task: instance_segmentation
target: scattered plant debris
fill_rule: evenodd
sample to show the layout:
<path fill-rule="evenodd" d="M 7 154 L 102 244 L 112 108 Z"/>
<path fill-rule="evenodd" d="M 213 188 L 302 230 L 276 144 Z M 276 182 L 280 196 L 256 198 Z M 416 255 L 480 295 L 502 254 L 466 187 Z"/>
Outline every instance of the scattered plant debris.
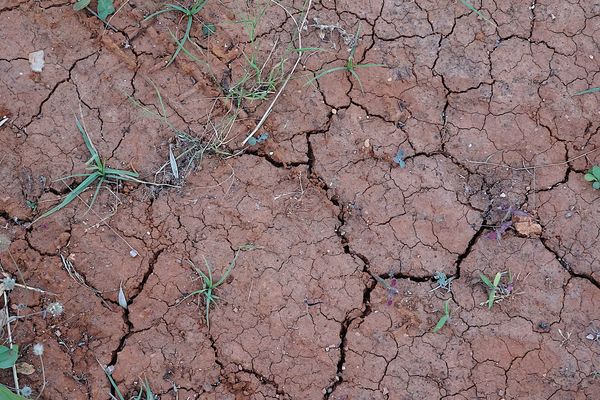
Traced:
<path fill-rule="evenodd" d="M 533 221 L 532 217 L 527 212 L 514 208 L 511 206 L 502 206 L 497 209 L 506 212 L 500 222 L 499 226 L 491 232 L 486 235 L 487 239 L 501 240 L 503 234 L 516 223 L 519 223 L 522 232 L 532 234 L 537 231 L 538 227 L 541 235 L 541 226 Z M 526 224 L 530 224 L 529 231 L 527 229 Z M 530 225 L 539 225 L 534 227 Z"/>
<path fill-rule="evenodd" d="M 591 331 L 591 333 L 586 336 L 586 339 L 595 341 L 599 343 L 600 343 L 600 330 L 598 329 L 592 328 Z"/>
<path fill-rule="evenodd" d="M 397 279 L 392 277 L 389 283 L 383 278 L 377 275 L 373 275 L 377 282 L 381 284 L 387 291 L 387 299 L 386 303 L 389 307 L 393 304 L 393 300 L 395 296 L 399 294 L 399 290 L 397 288 Z"/>

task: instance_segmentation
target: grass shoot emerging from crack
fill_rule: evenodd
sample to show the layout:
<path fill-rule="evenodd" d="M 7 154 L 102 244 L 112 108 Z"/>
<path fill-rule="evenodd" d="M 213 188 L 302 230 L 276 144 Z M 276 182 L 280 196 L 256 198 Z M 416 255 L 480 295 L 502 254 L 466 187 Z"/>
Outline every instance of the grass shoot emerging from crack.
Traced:
<path fill-rule="evenodd" d="M 140 383 L 140 388 L 137 395 L 130 398 L 129 400 L 158 400 L 158 396 L 154 395 L 154 394 L 147 379 L 145 379 Z M 113 400 L 126 400 L 112 376 L 112 368 L 103 368 L 106 375 L 109 380 L 112 387 L 114 391 L 114 394 L 109 393 L 110 398 Z"/>
<path fill-rule="evenodd" d="M 495 276 L 493 282 L 485 275 L 482 273 L 480 273 L 480 278 L 484 285 L 485 285 L 488 292 L 488 300 L 480 304 L 482 306 L 487 304 L 489 310 L 492 308 L 493 304 L 497 303 L 506 298 L 512 294 L 514 289 L 512 276 L 510 272 L 498 272 Z M 503 276 L 508 275 L 508 281 L 505 283 L 501 282 Z"/>
<path fill-rule="evenodd" d="M 433 333 L 435 333 L 441 329 L 443 328 L 446 323 L 450 318 L 449 304 L 450 300 L 448 299 L 443 303 L 444 307 L 444 315 L 441 317 L 436 325 L 433 330 Z"/>
<path fill-rule="evenodd" d="M 81 122 L 76 117 L 76 125 L 82 136 L 85 144 L 91 156 L 87 162 L 89 173 L 72 175 L 61 178 L 61 180 L 76 177 L 85 177 L 85 179 L 62 200 L 62 202 L 44 213 L 33 221 L 32 224 L 59 211 L 68 205 L 83 192 L 90 187 L 95 184 L 96 188 L 94 194 L 90 203 L 89 208 L 93 205 L 103 183 L 105 182 L 114 183 L 119 183 L 119 181 L 133 181 L 141 183 L 148 183 L 137 179 L 139 175 L 135 172 L 115 169 L 107 167 L 97 151 Z"/>
<path fill-rule="evenodd" d="M 225 271 L 219 280 L 215 282 L 212 273 L 211 267 L 206 258 L 204 256 L 204 262 L 206 267 L 207 273 L 204 272 L 199 268 L 189 259 L 188 262 L 199 276 L 202 280 L 202 288 L 191 293 L 184 297 L 181 301 L 183 301 L 192 296 L 199 295 L 204 297 L 205 316 L 207 327 L 210 327 L 209 314 L 211 304 L 215 304 L 219 297 L 214 294 L 214 292 L 220 285 L 224 283 L 234 268 L 240 251 L 246 248 L 242 248 L 235 251 L 234 257 Z"/>
<path fill-rule="evenodd" d="M 243 52 L 243 59 L 245 62 L 242 68 L 243 72 L 240 78 L 229 84 L 224 84 L 222 88 L 227 98 L 231 100 L 232 104 L 236 107 L 241 107 L 244 101 L 254 102 L 267 100 L 271 95 L 275 94 L 277 90 L 281 85 L 284 80 L 286 75 L 285 66 L 287 64 L 288 58 L 282 55 L 278 62 L 273 59 L 279 45 L 279 41 L 275 41 L 268 55 L 264 61 L 259 61 L 257 55 L 258 50 L 256 40 L 256 34 L 258 26 L 266 11 L 267 7 L 265 6 L 254 16 L 247 16 L 235 23 L 242 24 L 248 36 L 248 42 L 251 46 L 251 52 Z"/>
<path fill-rule="evenodd" d="M 359 64 L 355 62 L 355 54 L 358 43 L 359 36 L 360 32 L 360 24 L 354 36 L 353 44 L 349 56 L 346 61 L 346 65 L 331 68 L 320 72 L 306 83 L 307 85 L 319 79 L 324 76 L 337 71 L 345 71 L 355 78 L 359 84 L 360 89 L 363 94 L 364 90 L 360 77 L 356 71 L 356 69 L 366 68 L 373 67 L 385 67 L 385 64 L 369 63 L 363 64 Z"/>
<path fill-rule="evenodd" d="M 176 58 L 183 49 L 185 44 L 190 38 L 191 31 L 195 17 L 204 7 L 209 0 L 196 0 L 190 7 L 186 7 L 176 4 L 167 4 L 165 8 L 147 16 L 144 20 L 145 21 L 149 20 L 161 14 L 169 12 L 182 13 L 182 18 L 186 18 L 186 25 L 184 34 L 182 38 L 175 37 L 177 47 L 174 53 L 168 62 L 166 66 L 169 66 Z M 202 28 L 205 35 L 209 32 L 214 32 L 214 25 L 210 24 Z"/>

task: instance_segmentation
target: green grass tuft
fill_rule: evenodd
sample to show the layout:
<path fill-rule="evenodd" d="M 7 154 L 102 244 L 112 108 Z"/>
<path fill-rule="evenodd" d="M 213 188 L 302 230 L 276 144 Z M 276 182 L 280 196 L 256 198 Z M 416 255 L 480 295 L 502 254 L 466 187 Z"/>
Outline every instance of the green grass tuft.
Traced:
<path fill-rule="evenodd" d="M 76 125 L 91 156 L 87 162 L 89 173 L 71 175 L 59 179 L 65 179 L 73 177 L 85 177 L 85 179 L 74 189 L 57 205 L 44 213 L 33 221 L 32 224 L 59 211 L 68 205 L 87 189 L 94 185 L 96 186 L 94 194 L 90 203 L 89 208 L 93 205 L 101 187 L 104 182 L 109 182 L 117 183 L 120 181 L 132 181 L 146 183 L 137 179 L 139 175 L 135 172 L 110 168 L 106 166 L 104 162 L 100 157 L 89 136 L 80 122 L 76 117 Z"/>
<path fill-rule="evenodd" d="M 320 72 L 315 76 L 307 81 L 306 85 L 307 85 L 319 79 L 324 76 L 337 71 L 345 71 L 355 78 L 359 84 L 361 92 L 364 93 L 364 89 L 361 80 L 356 70 L 357 69 L 375 67 L 385 67 L 385 64 L 368 63 L 366 64 L 357 64 L 354 59 L 355 55 L 356 48 L 358 44 L 359 35 L 360 31 L 360 25 L 355 34 L 352 47 L 348 58 L 346 61 L 345 65 L 331 68 Z"/>
<path fill-rule="evenodd" d="M 167 4 L 164 9 L 158 11 L 145 17 L 143 21 L 146 21 L 168 12 L 173 12 L 183 14 L 183 16 L 186 20 L 186 25 L 184 34 L 182 38 L 174 37 L 177 44 L 177 48 L 167 64 L 168 67 L 177 57 L 182 50 L 183 50 L 186 43 L 190 38 L 191 31 L 195 17 L 204 7 L 209 0 L 196 0 L 190 7 L 186 7 L 176 4 Z M 209 36 L 213 34 L 215 30 L 215 26 L 212 23 L 207 25 L 203 26 L 203 33 L 205 36 Z"/>

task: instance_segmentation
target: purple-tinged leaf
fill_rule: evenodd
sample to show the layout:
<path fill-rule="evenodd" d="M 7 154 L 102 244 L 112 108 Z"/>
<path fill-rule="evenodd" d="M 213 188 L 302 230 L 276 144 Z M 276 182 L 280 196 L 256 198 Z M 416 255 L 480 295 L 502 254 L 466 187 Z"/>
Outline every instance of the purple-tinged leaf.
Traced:
<path fill-rule="evenodd" d="M 520 210 L 514 210 L 512 213 L 513 216 L 526 217 L 530 216 L 529 215 L 528 213 Z"/>
<path fill-rule="evenodd" d="M 507 230 L 512 226 L 512 221 L 507 221 L 503 223 L 502 223 L 498 229 L 496 230 L 497 234 L 501 236 Z"/>

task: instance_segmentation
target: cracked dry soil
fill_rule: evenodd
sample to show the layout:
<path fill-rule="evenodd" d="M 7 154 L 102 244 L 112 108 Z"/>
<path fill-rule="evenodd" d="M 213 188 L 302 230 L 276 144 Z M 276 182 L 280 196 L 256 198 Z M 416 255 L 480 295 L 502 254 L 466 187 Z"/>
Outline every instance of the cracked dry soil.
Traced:
<path fill-rule="evenodd" d="M 210 69 L 181 55 L 171 67 L 163 68 L 174 48 L 169 32 L 177 28 L 178 18 L 168 13 L 143 23 L 144 16 L 161 8 L 161 1 L 129 0 L 110 21 L 114 29 L 106 29 L 90 14 L 74 12 L 68 0 L 1 0 L 0 9 L 0 115 L 10 118 L 0 129 L 0 234 L 11 244 L 0 256 L 4 270 L 57 296 L 16 290 L 10 294 L 12 312 L 25 315 L 56 299 L 66 306 L 61 318 L 30 317 L 13 325 L 14 341 L 22 345 L 21 360 L 37 365 L 30 344 L 44 343 L 47 385 L 43 399 L 108 399 L 111 387 L 99 364 L 115 367 L 113 375 L 123 392 L 133 394 L 144 376 L 162 399 L 600 399 L 600 344 L 585 337 L 600 326 L 600 200 L 582 174 L 600 159 L 600 95 L 572 96 L 579 91 L 600 85 L 600 3 L 595 0 L 487 0 L 471 2 L 493 23 L 483 20 L 457 0 L 373 1 L 325 0 L 313 2 L 302 44 L 329 50 L 307 54 L 265 125 L 270 139 L 231 159 L 206 156 L 179 189 L 127 185 L 102 191 L 91 213 L 79 201 L 29 228 L 37 213 L 27 203 L 46 210 L 69 190 L 58 178 L 82 171 L 88 155 L 73 122 L 80 109 L 97 148 L 112 167 L 133 169 L 149 180 L 167 159 L 175 133 L 158 120 L 141 114 L 128 98 L 159 110 L 153 83 L 160 89 L 171 123 L 183 131 L 203 133 L 208 111 L 221 116 L 227 108 L 220 88 L 243 73 L 244 55 L 254 50 L 264 59 L 276 43 L 295 44 L 293 19 L 270 2 L 210 1 L 199 18 L 217 24 L 217 33 L 205 39 L 197 23 L 192 32 Z M 222 300 L 211 310 L 209 329 L 198 301 L 180 299 L 200 286 L 186 260 L 201 264 L 205 256 L 220 274 L 243 243 L 255 243 L 255 250 L 241 252 L 235 270 L 218 291 Z M 331 73 L 306 87 L 306 74 L 344 64 L 348 52 L 339 31 L 319 31 L 313 18 L 354 32 L 361 25 L 356 61 L 387 65 L 359 70 L 364 89 L 343 73 Z M 503 221 L 499 207 L 510 205 L 531 213 L 543 227 L 540 238 L 520 237 L 510 230 L 498 241 L 487 239 L 486 232 Z M 515 276 L 515 294 L 488 310 L 479 272 L 489 275 L 508 270 Z M 247 102 L 235 128 L 238 144 L 267 106 Z M 255 45 L 235 21 L 265 6 Z M 41 74 L 30 73 L 27 54 L 43 48 L 47 63 Z M 432 333 L 445 299 L 450 299 L 451 320 L 439 332 Z M 374 277 L 396 278 L 398 294 L 387 306 L 387 291 Z M 433 290 L 436 270 L 454 277 L 450 291 Z M 71 260 L 84 284 L 74 281 L 62 266 L 61 254 Z M 43 380 L 38 370 L 20 381 L 38 391 Z M 117 297 L 121 283 L 128 300 L 128 311 L 119 307 Z M 406 153 L 404 169 L 392 162 L 399 148 Z M 283 2 L 298 17 L 304 1 Z M 12 385 L 10 371 L 3 371 L 0 382 Z M 139 252 L 134 259 L 120 236 Z"/>

